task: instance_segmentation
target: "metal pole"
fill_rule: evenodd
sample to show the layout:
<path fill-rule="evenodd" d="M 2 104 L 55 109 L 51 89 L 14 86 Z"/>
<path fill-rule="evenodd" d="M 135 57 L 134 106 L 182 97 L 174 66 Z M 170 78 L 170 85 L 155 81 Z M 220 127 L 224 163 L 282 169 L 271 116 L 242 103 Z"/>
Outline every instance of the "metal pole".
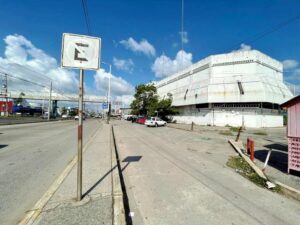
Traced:
<path fill-rule="evenodd" d="M 267 165 L 271 154 L 272 153 L 272 149 L 269 149 L 268 152 L 264 165 L 262 171 L 265 171 Z"/>
<path fill-rule="evenodd" d="M 83 139 L 82 141 L 83 125 L 83 116 L 82 118 L 83 112 L 83 88 L 84 72 L 81 68 L 80 70 L 80 74 L 79 89 L 79 96 L 78 115 L 79 116 L 78 123 L 78 151 L 77 170 L 77 201 L 81 201 L 82 195 L 82 145 Z"/>
<path fill-rule="evenodd" d="M 109 66 L 109 78 L 108 93 L 108 114 L 107 119 L 107 123 L 108 125 L 110 120 L 111 104 L 111 95 L 110 97 L 111 93 L 110 94 L 111 90 L 111 63 Z"/>
<path fill-rule="evenodd" d="M 7 88 L 8 85 L 7 74 L 5 74 L 5 97 L 6 101 L 5 108 L 5 116 L 8 116 L 8 86 Z"/>
<path fill-rule="evenodd" d="M 44 115 L 44 99 L 43 97 L 42 108 L 42 116 L 45 116 Z M 43 118 L 44 118 L 45 117 L 43 117 Z"/>
<path fill-rule="evenodd" d="M 48 120 L 50 120 L 51 112 L 51 105 L 52 91 L 52 80 L 50 83 L 50 91 L 49 96 L 48 111 Z"/>

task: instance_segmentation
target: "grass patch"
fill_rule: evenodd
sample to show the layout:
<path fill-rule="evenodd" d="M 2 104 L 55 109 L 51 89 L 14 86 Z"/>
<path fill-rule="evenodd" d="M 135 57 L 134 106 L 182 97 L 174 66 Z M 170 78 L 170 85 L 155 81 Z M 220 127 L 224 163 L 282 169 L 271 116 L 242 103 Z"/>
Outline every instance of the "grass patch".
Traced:
<path fill-rule="evenodd" d="M 252 134 L 259 135 L 266 135 L 268 134 L 264 131 L 257 131 L 259 132 L 255 132 Z"/>
<path fill-rule="evenodd" d="M 240 128 L 238 127 L 230 127 L 230 131 L 233 132 L 238 132 Z"/>
<path fill-rule="evenodd" d="M 219 134 L 229 136 L 233 136 L 234 134 L 230 131 L 220 131 Z"/>
<path fill-rule="evenodd" d="M 235 169 L 235 171 L 241 175 L 254 183 L 258 186 L 263 188 L 267 188 L 266 186 L 266 182 L 263 178 L 259 177 L 251 167 L 244 159 L 239 156 L 233 156 L 235 157 L 230 157 L 226 164 L 229 167 Z M 281 193 L 282 193 L 280 186 L 276 185 L 276 187 L 272 189 L 267 189 L 272 191 L 274 192 Z"/>

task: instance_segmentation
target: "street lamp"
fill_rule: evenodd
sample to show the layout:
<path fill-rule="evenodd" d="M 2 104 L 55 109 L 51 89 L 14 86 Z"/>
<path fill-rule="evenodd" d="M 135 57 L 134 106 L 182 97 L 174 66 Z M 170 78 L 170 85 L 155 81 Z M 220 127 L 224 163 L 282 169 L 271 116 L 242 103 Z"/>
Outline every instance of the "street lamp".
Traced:
<path fill-rule="evenodd" d="M 111 66 L 112 68 L 111 64 L 105 62 L 101 62 L 102 64 L 109 65 L 109 77 L 108 92 L 107 102 L 108 106 L 107 120 L 107 124 L 109 124 L 110 116 L 111 104 L 110 99 L 111 95 L 110 97 L 111 93 Z"/>

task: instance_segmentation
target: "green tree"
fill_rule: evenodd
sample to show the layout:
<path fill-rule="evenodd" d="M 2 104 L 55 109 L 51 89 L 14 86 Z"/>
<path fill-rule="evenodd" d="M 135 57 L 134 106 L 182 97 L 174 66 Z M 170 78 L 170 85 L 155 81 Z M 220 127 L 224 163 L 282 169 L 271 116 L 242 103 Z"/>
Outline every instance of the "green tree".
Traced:
<path fill-rule="evenodd" d="M 153 84 L 140 84 L 135 87 L 135 91 L 134 98 L 133 102 L 131 104 L 132 114 L 139 115 L 152 115 L 155 113 L 158 101 L 157 89 L 156 88 Z"/>
<path fill-rule="evenodd" d="M 70 116 L 76 116 L 77 114 L 78 113 L 74 110 L 71 110 L 69 113 Z"/>
<path fill-rule="evenodd" d="M 158 116 L 162 118 L 164 120 L 169 120 L 169 118 L 167 118 L 167 116 L 174 115 L 178 113 L 178 111 L 173 107 L 172 106 L 172 98 L 170 95 L 168 98 L 160 100 L 157 105 L 157 109 L 156 111 Z"/>
<path fill-rule="evenodd" d="M 19 97 L 15 100 L 15 104 L 17 105 L 22 103 L 23 101 L 23 96 L 25 96 L 25 95 L 22 91 L 19 95 Z"/>
<path fill-rule="evenodd" d="M 132 113 L 132 114 L 137 115 L 158 116 L 165 120 L 167 120 L 167 116 L 177 114 L 177 112 L 172 105 L 172 95 L 168 93 L 168 97 L 161 100 L 159 100 L 156 87 L 152 84 L 141 84 L 137 86 L 136 85 L 134 99 L 131 105 Z"/>
<path fill-rule="evenodd" d="M 67 114 L 67 110 L 66 107 L 62 107 L 61 110 L 62 115 L 63 114 Z"/>

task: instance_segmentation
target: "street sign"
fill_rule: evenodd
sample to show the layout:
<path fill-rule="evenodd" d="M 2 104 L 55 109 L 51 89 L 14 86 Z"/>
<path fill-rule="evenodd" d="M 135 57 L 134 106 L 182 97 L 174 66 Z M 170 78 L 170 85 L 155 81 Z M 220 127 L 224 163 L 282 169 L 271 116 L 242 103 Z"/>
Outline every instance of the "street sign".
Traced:
<path fill-rule="evenodd" d="M 102 103 L 102 109 L 108 109 L 108 104 L 106 103 Z"/>
<path fill-rule="evenodd" d="M 82 69 L 95 70 L 99 69 L 99 64 L 100 60 L 99 58 L 101 46 L 101 40 L 100 38 L 81 35 L 64 33 L 63 35 L 62 48 L 62 52 L 61 59 L 62 67 L 75 68 Z"/>
<path fill-rule="evenodd" d="M 84 93 L 83 89 L 84 73 L 84 69 L 96 70 L 99 69 L 99 65 L 100 63 L 99 59 L 99 55 L 101 44 L 101 38 L 80 35 L 63 33 L 63 37 L 61 59 L 61 63 L 62 67 L 71 68 L 75 68 L 80 69 L 79 84 L 78 119 L 78 134 L 77 136 L 78 140 L 77 145 L 78 149 L 77 160 L 77 200 L 81 202 L 82 196 L 82 165 L 83 127 L 83 97 Z M 51 97 L 51 90 L 50 95 Z"/>

